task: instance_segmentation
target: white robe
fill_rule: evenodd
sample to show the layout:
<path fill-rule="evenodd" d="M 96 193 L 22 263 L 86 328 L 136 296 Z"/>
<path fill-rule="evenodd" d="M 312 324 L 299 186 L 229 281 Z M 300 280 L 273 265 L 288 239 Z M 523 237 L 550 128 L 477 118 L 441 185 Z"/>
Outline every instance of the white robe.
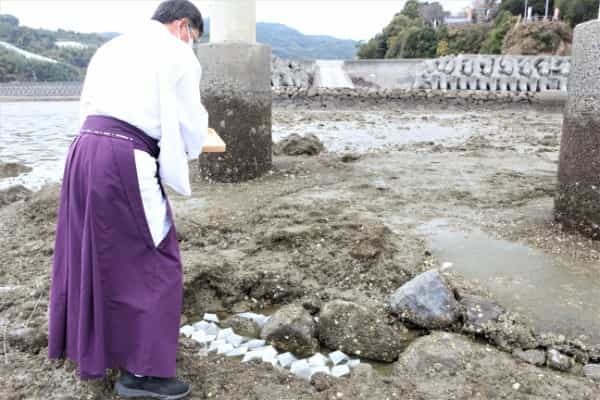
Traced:
<path fill-rule="evenodd" d="M 106 115 L 122 120 L 137 127 L 159 141 L 160 151 L 158 172 L 162 182 L 181 194 L 190 196 L 191 190 L 187 161 L 199 157 L 208 127 L 208 115 L 201 102 L 199 88 L 201 76 L 201 67 L 193 51 L 188 45 L 171 34 L 164 25 L 156 21 L 148 21 L 137 31 L 119 36 L 102 46 L 93 57 L 88 68 L 80 101 L 81 124 L 88 115 Z M 166 212 L 166 204 L 156 178 L 156 162 L 148 153 L 135 150 L 135 160 L 140 190 L 149 227 L 156 246 L 166 235 L 171 225 Z"/>

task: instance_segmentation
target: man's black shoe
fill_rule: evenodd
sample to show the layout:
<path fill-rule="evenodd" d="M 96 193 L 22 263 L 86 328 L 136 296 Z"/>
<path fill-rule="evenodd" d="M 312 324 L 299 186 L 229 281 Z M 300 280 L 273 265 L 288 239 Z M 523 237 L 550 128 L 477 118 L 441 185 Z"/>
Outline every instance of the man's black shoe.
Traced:
<path fill-rule="evenodd" d="M 165 400 L 177 400 L 186 397 L 191 391 L 190 385 L 174 378 L 138 377 L 126 371 L 122 371 L 120 377 L 115 385 L 115 391 L 117 395 L 126 398 L 133 398 L 142 397 Z"/>

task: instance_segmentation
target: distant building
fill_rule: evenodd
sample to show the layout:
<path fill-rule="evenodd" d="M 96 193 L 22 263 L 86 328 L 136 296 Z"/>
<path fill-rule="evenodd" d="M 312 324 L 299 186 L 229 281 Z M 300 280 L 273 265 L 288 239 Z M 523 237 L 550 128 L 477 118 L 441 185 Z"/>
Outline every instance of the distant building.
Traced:
<path fill-rule="evenodd" d="M 468 24 L 472 23 L 472 21 L 471 17 L 467 16 L 449 16 L 445 18 L 445 23 L 448 25 L 457 25 Z"/>
<path fill-rule="evenodd" d="M 431 3 L 421 4 L 419 8 L 419 14 L 423 20 L 431 26 L 436 27 L 444 24 L 445 22 L 446 15 L 441 4 L 437 2 Z"/>
<path fill-rule="evenodd" d="M 498 12 L 500 1 L 496 0 L 474 0 L 470 9 L 470 13 L 473 23 L 486 23 L 491 21 L 494 19 Z"/>

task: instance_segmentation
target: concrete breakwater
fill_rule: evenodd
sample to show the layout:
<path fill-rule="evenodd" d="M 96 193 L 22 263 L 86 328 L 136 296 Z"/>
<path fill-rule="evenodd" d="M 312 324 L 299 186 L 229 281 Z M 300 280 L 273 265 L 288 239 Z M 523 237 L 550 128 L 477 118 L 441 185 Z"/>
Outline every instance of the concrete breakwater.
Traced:
<path fill-rule="evenodd" d="M 553 90 L 566 91 L 571 62 L 569 57 L 541 56 L 510 56 L 461 55 L 454 57 L 446 57 L 424 61 L 417 70 L 413 88 L 420 89 L 505 91 L 538 92 Z"/>
<path fill-rule="evenodd" d="M 566 93 L 571 66 L 570 57 L 540 56 L 510 56 L 460 55 L 436 59 L 418 60 L 403 59 L 339 61 L 339 70 L 334 81 L 347 80 L 345 84 L 331 84 L 331 68 L 322 71 L 322 63 L 311 61 L 297 61 L 272 58 L 271 85 L 275 98 L 286 97 L 305 97 L 310 93 L 325 93 L 329 96 L 372 97 L 388 98 L 402 92 L 420 93 L 424 90 L 435 91 L 480 92 L 503 92 L 516 94 L 527 93 L 551 92 Z M 8 83 L 0 84 L 0 100 L 76 99 L 81 94 L 81 82 L 55 82 L 53 83 Z M 416 94 L 417 97 L 428 96 L 446 99 L 453 96 L 442 95 Z M 355 90 L 351 88 L 329 87 L 330 86 L 354 86 Z M 468 95 L 467 98 L 478 97 L 481 95 Z M 495 95 L 484 97 L 496 99 Z"/>

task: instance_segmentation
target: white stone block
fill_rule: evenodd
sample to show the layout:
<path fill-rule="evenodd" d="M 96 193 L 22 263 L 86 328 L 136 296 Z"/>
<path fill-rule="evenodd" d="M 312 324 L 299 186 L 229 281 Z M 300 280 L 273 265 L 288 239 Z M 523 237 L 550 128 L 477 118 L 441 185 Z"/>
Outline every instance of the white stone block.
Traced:
<path fill-rule="evenodd" d="M 217 323 L 219 323 L 219 319 L 217 315 L 212 313 L 205 313 L 203 317 L 204 320 L 207 321 Z"/>
<path fill-rule="evenodd" d="M 329 375 L 331 374 L 329 367 L 325 366 L 311 366 L 310 369 L 310 377 L 315 374 L 318 373 L 323 373 Z"/>
<path fill-rule="evenodd" d="M 282 367 L 286 368 L 290 367 L 292 363 L 298 360 L 292 353 L 288 352 L 276 356 L 279 363 Z"/>
<path fill-rule="evenodd" d="M 338 365 L 334 366 L 331 370 L 331 375 L 337 378 L 350 374 L 350 367 L 346 364 L 342 365 Z"/>
<path fill-rule="evenodd" d="M 193 326 L 196 331 L 200 330 L 204 331 L 208 334 L 213 335 L 217 335 L 217 334 L 220 329 L 216 324 L 205 321 L 196 322 Z"/>
<path fill-rule="evenodd" d="M 248 352 L 248 348 L 244 346 L 243 346 L 236 348 L 225 355 L 229 357 L 234 357 L 243 356 Z"/>
<path fill-rule="evenodd" d="M 211 342 L 208 349 L 209 352 L 215 351 L 217 350 L 219 346 L 226 344 L 226 341 L 224 340 L 215 340 Z"/>
<path fill-rule="evenodd" d="M 258 339 L 254 339 L 245 343 L 245 346 L 247 346 L 249 350 L 250 349 L 254 349 L 258 348 L 263 347 L 265 346 L 266 342 L 265 340 Z"/>
<path fill-rule="evenodd" d="M 311 374 L 311 368 L 306 359 L 301 359 L 303 360 L 298 360 L 292 363 L 290 367 L 290 372 L 295 375 L 301 378 L 306 380 L 310 380 Z"/>
<path fill-rule="evenodd" d="M 271 362 L 272 364 L 273 359 L 276 359 L 278 352 L 273 346 L 266 346 L 262 348 L 263 355 L 262 360 L 265 362 Z"/>
<path fill-rule="evenodd" d="M 349 359 L 349 357 L 344 353 L 338 350 L 333 352 L 329 354 L 329 357 L 333 364 L 336 365 L 340 363 Z"/>
<path fill-rule="evenodd" d="M 231 344 L 235 347 L 239 347 L 244 341 L 245 340 L 244 337 L 241 336 L 234 333 L 225 338 L 226 341 Z"/>
<path fill-rule="evenodd" d="M 235 349 L 234 346 L 228 343 L 225 343 L 217 347 L 217 354 L 226 354 L 230 352 Z"/>
<path fill-rule="evenodd" d="M 308 359 L 308 361 L 309 365 L 314 367 L 321 366 L 326 366 L 329 359 L 321 353 L 317 353 Z"/>
<path fill-rule="evenodd" d="M 242 360 L 242 362 L 246 362 L 257 359 L 262 361 L 263 353 L 262 349 L 253 349 L 255 350 L 248 351 L 244 356 Z"/>
<path fill-rule="evenodd" d="M 266 323 L 269 319 L 269 317 L 264 315 L 251 312 L 245 312 L 243 313 L 237 314 L 242 318 L 248 319 L 254 322 L 260 327 L 262 328 Z"/>
<path fill-rule="evenodd" d="M 196 331 L 192 334 L 191 338 L 195 341 L 202 344 L 207 344 L 215 340 L 217 336 L 213 335 L 209 335 L 207 334 L 203 331 Z"/>
<path fill-rule="evenodd" d="M 217 337 L 218 340 L 225 340 L 235 334 L 232 328 L 225 328 L 227 329 L 223 329 L 218 332 Z"/>
<path fill-rule="evenodd" d="M 180 334 L 181 334 L 187 337 L 191 337 L 195 330 L 193 326 L 189 325 L 186 325 L 180 328 Z"/>

